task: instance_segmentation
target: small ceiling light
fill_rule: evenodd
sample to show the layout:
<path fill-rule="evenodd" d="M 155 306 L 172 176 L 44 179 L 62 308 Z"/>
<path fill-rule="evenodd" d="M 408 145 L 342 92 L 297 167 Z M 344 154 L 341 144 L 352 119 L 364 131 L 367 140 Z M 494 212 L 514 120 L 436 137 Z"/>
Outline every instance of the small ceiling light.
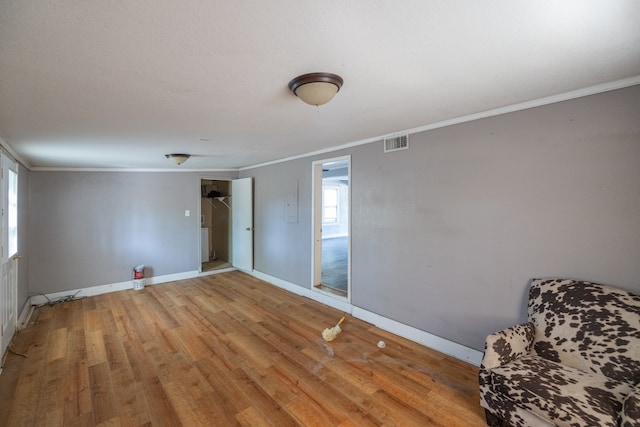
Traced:
<path fill-rule="evenodd" d="M 168 159 L 169 159 L 175 163 L 176 165 L 180 165 L 187 161 L 190 157 L 190 155 L 188 154 L 167 154 L 164 156 Z"/>
<path fill-rule="evenodd" d="M 317 106 L 325 104 L 331 100 L 340 89 L 343 83 L 343 79 L 337 75 L 329 73 L 320 72 L 301 75 L 295 78 L 289 82 L 288 86 L 292 92 L 304 102 L 308 104 Z"/>

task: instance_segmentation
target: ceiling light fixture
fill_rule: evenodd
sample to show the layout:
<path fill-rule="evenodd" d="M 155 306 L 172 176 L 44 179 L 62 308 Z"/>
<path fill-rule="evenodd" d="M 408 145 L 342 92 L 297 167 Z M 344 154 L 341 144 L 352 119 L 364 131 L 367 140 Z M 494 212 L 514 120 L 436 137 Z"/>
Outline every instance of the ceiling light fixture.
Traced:
<path fill-rule="evenodd" d="M 325 104 L 331 100 L 340 89 L 343 83 L 343 79 L 339 76 L 331 73 L 317 72 L 319 73 L 311 73 L 302 75 L 295 78 L 289 82 L 288 86 L 291 91 L 304 102 L 308 104 L 317 106 Z"/>
<path fill-rule="evenodd" d="M 164 156 L 168 159 L 169 159 L 175 163 L 176 165 L 180 165 L 187 161 L 190 157 L 190 155 L 188 154 L 167 154 Z"/>

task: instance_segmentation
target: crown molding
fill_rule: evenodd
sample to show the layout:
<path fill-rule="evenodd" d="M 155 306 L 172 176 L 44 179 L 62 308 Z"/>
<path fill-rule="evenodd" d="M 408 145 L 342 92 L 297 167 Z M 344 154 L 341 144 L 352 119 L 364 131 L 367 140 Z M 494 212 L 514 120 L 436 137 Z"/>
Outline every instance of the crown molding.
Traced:
<path fill-rule="evenodd" d="M 32 167 L 29 171 L 38 172 L 147 172 L 151 172 L 190 173 L 215 172 L 238 172 L 238 169 L 229 168 L 223 169 L 179 169 L 171 168 L 173 169 L 157 168 L 73 168 L 51 167 Z"/>
<path fill-rule="evenodd" d="M 392 133 L 369 138 L 325 149 L 244 167 L 239 168 L 239 171 L 244 171 L 298 159 L 324 154 L 374 142 L 382 141 L 385 138 L 391 137 L 401 134 L 413 134 L 486 118 L 492 117 L 533 108 L 606 92 L 633 86 L 640 84 L 640 75 L 623 79 L 583 88 L 572 91 L 492 109 L 476 113 L 445 120 L 409 129 L 396 131 Z"/>

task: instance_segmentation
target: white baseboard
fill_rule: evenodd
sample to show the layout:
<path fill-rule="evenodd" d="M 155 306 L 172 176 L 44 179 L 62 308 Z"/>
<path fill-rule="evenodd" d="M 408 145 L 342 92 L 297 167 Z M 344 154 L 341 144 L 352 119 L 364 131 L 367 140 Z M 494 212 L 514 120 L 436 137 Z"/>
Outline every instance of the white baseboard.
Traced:
<path fill-rule="evenodd" d="M 34 306 L 29 302 L 31 301 L 27 301 L 27 303 L 23 306 L 22 311 L 21 311 L 17 320 L 17 330 L 19 331 L 25 328 L 33 312 L 34 308 Z"/>
<path fill-rule="evenodd" d="M 291 283 L 275 277 L 266 274 L 256 270 L 251 271 L 253 272 L 245 272 L 251 275 L 295 294 L 303 296 L 347 313 L 352 314 L 353 306 L 345 300 L 339 299 L 317 291 L 297 285 Z"/>
<path fill-rule="evenodd" d="M 288 291 L 311 299 L 350 314 L 354 317 L 372 324 L 379 328 L 415 342 L 476 366 L 480 366 L 482 358 L 482 352 L 448 340 L 394 320 L 385 317 L 324 294 L 277 278 L 258 271 L 254 270 L 251 275 Z"/>
<path fill-rule="evenodd" d="M 229 268 L 225 268 L 213 270 L 202 272 L 199 273 L 198 276 L 205 276 L 219 274 L 238 270 L 237 268 L 233 267 L 227 267 Z"/>
<path fill-rule="evenodd" d="M 124 290 L 133 289 L 133 279 L 128 281 L 82 288 L 47 294 L 35 295 L 31 297 L 29 306 L 47 304 L 50 300 L 55 300 L 69 296 L 73 296 L 76 298 L 86 297 Z M 157 276 L 144 279 L 146 286 L 193 278 L 201 274 L 196 270 L 192 271 L 167 275 L 161 276 Z"/>
<path fill-rule="evenodd" d="M 353 316 L 360 319 L 373 324 L 377 327 L 443 353 L 479 367 L 483 356 L 482 352 L 476 350 L 418 329 L 402 323 L 368 311 L 354 306 L 353 311 Z"/>

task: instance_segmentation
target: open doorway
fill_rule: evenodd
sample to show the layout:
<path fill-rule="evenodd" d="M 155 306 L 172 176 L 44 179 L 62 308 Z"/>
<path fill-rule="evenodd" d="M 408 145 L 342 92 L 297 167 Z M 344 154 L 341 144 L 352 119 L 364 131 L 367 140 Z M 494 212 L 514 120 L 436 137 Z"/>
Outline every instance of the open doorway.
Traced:
<path fill-rule="evenodd" d="M 314 262 L 313 285 L 315 289 L 349 300 L 350 294 L 350 156 L 325 160 L 313 163 L 314 178 L 313 182 L 314 202 L 313 214 L 314 218 Z"/>
<path fill-rule="evenodd" d="M 232 266 L 231 252 L 232 244 L 231 226 L 232 222 L 231 205 L 231 181 L 207 179 L 201 179 L 201 271 L 206 272 L 228 268 Z"/>
<path fill-rule="evenodd" d="M 237 269 L 249 272 L 253 270 L 253 178 L 249 177 L 237 179 L 218 179 L 204 176 L 199 178 L 200 194 L 200 272 L 223 272 L 229 269 Z"/>

